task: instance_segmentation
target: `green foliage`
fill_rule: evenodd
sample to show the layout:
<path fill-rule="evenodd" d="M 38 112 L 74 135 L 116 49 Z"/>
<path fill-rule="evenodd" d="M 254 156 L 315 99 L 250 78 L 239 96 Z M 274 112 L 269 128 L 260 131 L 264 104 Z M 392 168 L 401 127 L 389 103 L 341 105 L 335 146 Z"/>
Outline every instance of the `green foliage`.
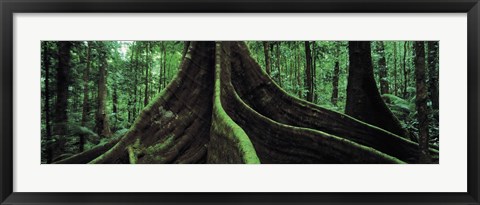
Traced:
<path fill-rule="evenodd" d="M 417 112 L 415 102 L 415 95 L 407 99 L 402 98 L 391 94 L 383 94 L 382 97 L 386 100 L 387 104 L 390 109 L 401 122 L 403 127 L 416 137 L 418 138 L 418 127 L 419 125 L 417 116 Z M 438 115 L 438 110 L 434 110 L 431 106 L 431 103 L 429 103 L 429 108 L 430 110 L 428 118 L 429 120 L 429 129 L 430 143 L 436 147 L 438 147 L 439 142 Z"/>

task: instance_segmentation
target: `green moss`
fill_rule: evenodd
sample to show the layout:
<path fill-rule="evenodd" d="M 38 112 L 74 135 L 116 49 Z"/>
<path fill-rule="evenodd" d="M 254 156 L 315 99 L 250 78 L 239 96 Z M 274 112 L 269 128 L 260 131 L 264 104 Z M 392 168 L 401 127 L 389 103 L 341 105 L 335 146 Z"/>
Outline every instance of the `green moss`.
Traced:
<path fill-rule="evenodd" d="M 130 164 L 136 164 L 137 160 L 136 154 L 134 149 L 133 146 L 128 146 L 128 148 L 129 160 Z"/>
<path fill-rule="evenodd" d="M 216 49 L 215 78 L 215 83 L 213 109 L 213 129 L 214 129 L 228 137 L 235 142 L 241 153 L 244 162 L 248 164 L 259 164 L 260 162 L 252 143 L 249 138 L 245 131 L 234 122 L 228 115 L 223 108 L 221 104 L 221 80 L 220 82 L 221 74 L 221 59 L 220 55 L 221 47 L 221 43 L 217 41 L 216 45 Z"/>
<path fill-rule="evenodd" d="M 158 143 L 155 144 L 144 149 L 144 153 L 147 155 L 155 155 L 160 152 L 165 150 L 166 148 L 171 147 L 174 143 L 174 135 L 168 135 L 162 142 Z"/>

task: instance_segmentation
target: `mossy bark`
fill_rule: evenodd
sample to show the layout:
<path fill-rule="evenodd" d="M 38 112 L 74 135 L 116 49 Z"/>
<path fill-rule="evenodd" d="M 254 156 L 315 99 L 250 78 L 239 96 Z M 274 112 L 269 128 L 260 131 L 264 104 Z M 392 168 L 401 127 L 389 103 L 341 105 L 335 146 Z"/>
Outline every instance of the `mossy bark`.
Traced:
<path fill-rule="evenodd" d="M 61 163 L 230 163 L 417 163 L 419 154 L 417 144 L 384 130 L 339 113 L 322 108 L 316 105 L 289 95 L 278 86 L 260 67 L 250 55 L 247 46 L 242 42 L 191 42 L 188 48 L 178 74 L 175 78 L 142 112 L 125 136 L 120 139 L 103 152 L 95 152 L 97 156 L 82 160 L 70 161 L 66 159 Z M 430 150 L 434 155 L 439 153 L 435 150 Z M 68 159 L 79 158 L 74 156 Z"/>

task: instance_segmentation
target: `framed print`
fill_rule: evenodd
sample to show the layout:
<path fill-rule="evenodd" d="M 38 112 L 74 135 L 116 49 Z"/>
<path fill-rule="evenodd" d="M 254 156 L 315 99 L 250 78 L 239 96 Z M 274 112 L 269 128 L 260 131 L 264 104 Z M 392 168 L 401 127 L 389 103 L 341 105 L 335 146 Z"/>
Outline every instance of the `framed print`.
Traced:
<path fill-rule="evenodd" d="M 158 203 L 163 204 L 234 203 L 250 204 L 271 203 L 305 204 L 310 203 L 408 203 L 419 204 L 426 203 L 479 204 L 478 177 L 478 18 L 478 0 L 460 1 L 341 1 L 331 2 L 319 0 L 305 1 L 174 1 L 27 1 L 2 1 L 1 66 L 1 204 L 108 204 Z"/>

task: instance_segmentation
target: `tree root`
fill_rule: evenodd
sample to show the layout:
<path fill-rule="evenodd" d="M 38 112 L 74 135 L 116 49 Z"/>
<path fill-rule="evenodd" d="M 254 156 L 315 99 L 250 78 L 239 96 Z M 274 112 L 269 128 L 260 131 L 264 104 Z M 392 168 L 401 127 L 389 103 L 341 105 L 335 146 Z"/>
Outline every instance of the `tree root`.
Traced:
<path fill-rule="evenodd" d="M 288 94 L 276 84 L 263 72 L 258 64 L 249 55 L 247 47 L 244 43 L 233 44 L 233 58 L 238 60 L 232 62 L 232 69 L 234 70 L 232 78 L 234 86 L 241 97 L 250 106 L 261 114 L 278 122 L 294 126 L 309 128 L 317 130 L 321 130 L 327 133 L 344 138 L 375 149 L 409 163 L 414 163 L 418 162 L 419 153 L 418 144 L 377 127 L 368 124 L 355 119 L 349 116 L 333 111 L 325 109 L 314 104 L 294 97 Z M 438 151 L 431 149 L 431 153 L 438 156 Z"/>
<path fill-rule="evenodd" d="M 262 163 L 358 163 L 405 163 L 395 158 L 389 156 L 374 149 L 358 144 L 349 140 L 340 138 L 317 130 L 306 128 L 292 126 L 277 122 L 262 115 L 251 108 L 238 96 L 231 82 L 231 62 L 236 61 L 235 57 L 230 57 L 230 42 L 223 42 L 223 56 L 221 75 L 222 101 L 228 114 L 243 128 L 253 142 L 259 157 Z"/>

